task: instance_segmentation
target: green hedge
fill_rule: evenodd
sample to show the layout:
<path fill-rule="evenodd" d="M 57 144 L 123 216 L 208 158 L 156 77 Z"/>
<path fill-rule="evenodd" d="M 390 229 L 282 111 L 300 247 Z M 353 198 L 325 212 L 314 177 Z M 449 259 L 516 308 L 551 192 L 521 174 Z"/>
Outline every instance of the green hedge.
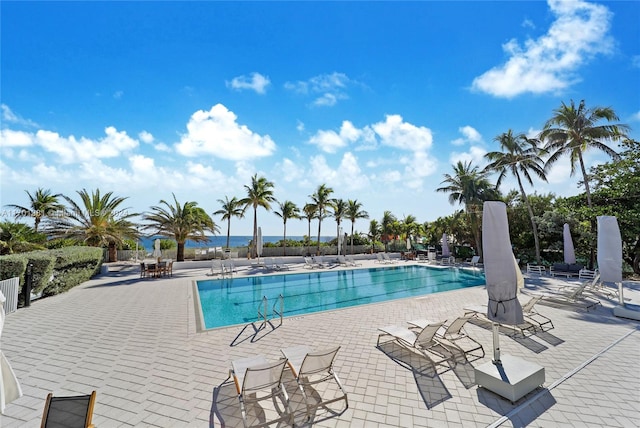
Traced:
<path fill-rule="evenodd" d="M 65 247 L 60 249 L 50 250 L 44 250 L 4 256 L 0 256 L 0 280 L 18 276 L 20 280 L 21 290 L 24 283 L 26 268 L 30 262 L 33 266 L 33 279 L 32 292 L 36 294 L 42 292 L 44 296 L 59 294 L 89 279 L 100 271 L 103 258 L 103 249 L 94 247 Z"/>

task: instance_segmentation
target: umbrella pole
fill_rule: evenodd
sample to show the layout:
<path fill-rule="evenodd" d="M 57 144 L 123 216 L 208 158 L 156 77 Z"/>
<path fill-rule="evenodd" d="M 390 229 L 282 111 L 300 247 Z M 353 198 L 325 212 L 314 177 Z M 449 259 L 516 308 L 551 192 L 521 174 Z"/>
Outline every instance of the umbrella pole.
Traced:
<path fill-rule="evenodd" d="M 493 325 L 493 338 L 494 354 L 493 363 L 501 365 L 500 355 L 499 336 L 499 323 L 494 322 Z"/>
<path fill-rule="evenodd" d="M 622 282 L 618 282 L 618 291 L 619 303 L 622 307 L 623 306 L 625 305 L 623 295 L 623 286 Z"/>

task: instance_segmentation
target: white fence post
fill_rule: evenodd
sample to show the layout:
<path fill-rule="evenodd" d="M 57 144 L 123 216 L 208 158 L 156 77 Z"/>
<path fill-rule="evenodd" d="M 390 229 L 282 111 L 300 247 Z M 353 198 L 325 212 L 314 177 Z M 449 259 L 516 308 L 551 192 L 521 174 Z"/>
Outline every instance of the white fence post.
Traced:
<path fill-rule="evenodd" d="M 4 306 L 5 306 L 5 313 L 9 313 L 17 311 L 18 301 L 19 281 L 19 277 L 15 277 L 6 280 L 0 281 L 0 290 L 4 295 L 6 299 Z"/>

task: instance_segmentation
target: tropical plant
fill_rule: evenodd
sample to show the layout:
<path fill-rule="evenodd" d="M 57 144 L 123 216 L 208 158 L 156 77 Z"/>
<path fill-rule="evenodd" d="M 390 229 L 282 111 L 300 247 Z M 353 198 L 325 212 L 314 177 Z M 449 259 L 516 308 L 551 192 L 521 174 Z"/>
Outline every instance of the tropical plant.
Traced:
<path fill-rule="evenodd" d="M 446 185 L 436 189 L 436 191 L 449 193 L 449 201 L 452 205 L 456 203 L 464 205 L 466 214 L 473 234 L 478 255 L 482 256 L 481 233 L 480 228 L 481 224 L 481 220 L 482 205 L 484 201 L 489 200 L 499 199 L 499 193 L 486 177 L 487 173 L 479 170 L 479 166 L 472 166 L 471 162 L 466 162 L 458 161 L 456 165 L 453 165 L 454 175 L 444 174 L 445 179 L 440 183 Z"/>
<path fill-rule="evenodd" d="M 583 157 L 583 153 L 589 149 L 598 149 L 616 160 L 618 156 L 616 151 L 607 145 L 608 143 L 620 141 L 628 138 L 625 132 L 630 129 L 627 125 L 608 123 L 620 120 L 611 107 L 601 107 L 587 108 L 583 99 L 576 109 L 573 99 L 568 106 L 563 101 L 559 108 L 555 110 L 553 117 L 546 122 L 540 135 L 540 139 L 546 142 L 545 148 L 550 154 L 546 164 L 547 169 L 554 164 L 565 154 L 570 155 L 571 169 L 571 174 L 575 174 L 575 167 L 577 162 L 582 172 L 588 207 L 592 208 L 591 194 L 588 177 Z M 598 124 L 603 120 L 607 120 L 607 124 Z"/>
<path fill-rule="evenodd" d="M 509 171 L 516 178 L 521 196 L 528 210 L 533 232 L 536 258 L 537 264 L 541 264 L 540 245 L 534 213 L 522 183 L 523 177 L 532 187 L 533 181 L 531 177 L 532 173 L 542 180 L 547 181 L 545 172 L 544 163 L 540 155 L 545 153 L 538 146 L 539 141 L 528 137 L 523 133 L 514 135 L 511 129 L 495 138 L 494 141 L 498 142 L 502 151 L 495 151 L 487 153 L 485 157 L 490 163 L 485 167 L 485 171 L 495 171 L 499 173 L 496 185 L 498 188 Z"/>
<path fill-rule="evenodd" d="M 130 212 L 128 208 L 121 207 L 127 198 L 114 196 L 112 191 L 101 195 L 99 188 L 91 193 L 84 189 L 77 192 L 81 201 L 79 205 L 69 197 L 63 196 L 69 205 L 64 211 L 64 215 L 52 218 L 48 227 L 51 236 L 58 238 L 71 239 L 89 246 L 106 246 L 108 250 L 108 262 L 117 261 L 117 247 L 121 245 L 125 239 L 137 239 L 138 233 L 131 219 L 139 214 Z"/>
<path fill-rule="evenodd" d="M 317 254 L 320 255 L 320 245 L 321 227 L 322 221 L 327 215 L 327 208 L 331 205 L 331 200 L 329 197 L 333 192 L 332 188 L 326 186 L 326 184 L 323 184 L 318 187 L 314 193 L 310 196 L 312 200 L 312 204 L 315 208 L 316 212 L 316 217 L 318 220 L 318 241 Z"/>
<path fill-rule="evenodd" d="M 8 207 L 16 210 L 15 215 L 14 213 L 15 218 L 28 217 L 34 217 L 34 231 L 37 232 L 41 221 L 45 218 L 60 212 L 64 209 L 64 205 L 57 200 L 62 194 L 52 194 L 49 189 L 37 188 L 33 195 L 27 191 L 26 192 L 29 198 L 29 206 L 27 207 L 16 205 L 7 205 Z"/>
<path fill-rule="evenodd" d="M 346 216 L 351 222 L 351 240 L 350 244 L 351 248 L 351 254 L 355 253 L 353 249 L 354 243 L 354 226 L 357 219 L 368 219 L 369 217 L 368 213 L 361 209 L 363 204 L 355 200 L 349 199 L 347 208 L 346 212 Z"/>
<path fill-rule="evenodd" d="M 240 203 L 244 205 L 246 210 L 249 206 L 253 207 L 254 214 L 253 225 L 253 237 L 251 249 L 251 256 L 255 258 L 257 254 L 258 231 L 257 212 L 258 207 L 263 207 L 266 211 L 271 211 L 271 203 L 277 201 L 273 195 L 273 190 L 274 184 L 266 179 L 265 177 L 258 177 L 256 173 L 251 179 L 251 184 L 244 186 L 247 192 L 247 197 L 242 199 Z"/>
<path fill-rule="evenodd" d="M 342 199 L 332 199 L 330 206 L 332 210 L 332 215 L 336 221 L 337 226 L 337 230 L 336 239 L 337 239 L 336 246 L 340 241 L 340 226 L 343 219 L 346 218 L 348 206 L 348 202 Z M 338 248 L 338 255 L 340 252 L 340 248 Z M 346 245 L 346 242 L 343 244 Z"/>
<path fill-rule="evenodd" d="M 286 235 L 286 225 L 288 219 L 300 219 L 300 211 L 296 204 L 291 201 L 287 200 L 279 204 L 280 212 L 276 211 L 275 214 L 283 220 L 283 224 L 284 228 L 283 233 L 283 255 L 287 256 L 286 255 L 286 242 L 287 244 Z"/>
<path fill-rule="evenodd" d="M 309 247 L 311 228 L 311 221 L 317 217 L 317 210 L 315 205 L 310 203 L 306 203 L 303 209 L 304 214 L 300 218 L 308 220 L 308 233 L 305 241 L 307 248 L 307 254 L 309 254 Z"/>
<path fill-rule="evenodd" d="M 369 225 L 368 236 L 371 241 L 371 251 L 373 254 L 376 242 L 380 239 L 382 233 L 382 229 L 381 226 L 377 220 L 373 219 L 371 219 Z"/>
<path fill-rule="evenodd" d="M 46 234 L 36 232 L 34 228 L 22 223 L 16 223 L 5 221 L 0 223 L 0 255 L 19 253 L 37 250 L 46 248 L 42 245 L 46 242 Z"/>
<path fill-rule="evenodd" d="M 184 252 L 186 240 L 190 240 L 196 242 L 208 242 L 208 237 L 204 232 L 210 232 L 215 235 L 219 230 L 219 228 L 203 208 L 197 206 L 197 202 L 190 201 L 180 204 L 174 194 L 172 194 L 174 205 L 164 200 L 160 200 L 159 205 L 151 207 L 151 212 L 147 213 L 143 216 L 143 220 L 147 222 L 145 229 L 152 231 L 151 235 L 158 235 L 174 239 L 177 244 L 177 253 L 176 257 L 177 261 L 184 261 Z"/>
<path fill-rule="evenodd" d="M 385 251 L 388 251 L 388 244 L 391 239 L 394 235 L 394 223 L 398 219 L 389 211 L 384 211 L 382 220 L 380 225 L 381 229 L 381 238 L 385 246 Z"/>
<path fill-rule="evenodd" d="M 222 216 L 222 220 L 227 222 L 227 234 L 226 247 L 228 250 L 230 243 L 230 223 L 232 217 L 243 218 L 245 213 L 246 205 L 244 205 L 234 196 L 230 201 L 226 195 L 224 200 L 218 199 L 218 201 L 223 207 L 212 214 Z"/>

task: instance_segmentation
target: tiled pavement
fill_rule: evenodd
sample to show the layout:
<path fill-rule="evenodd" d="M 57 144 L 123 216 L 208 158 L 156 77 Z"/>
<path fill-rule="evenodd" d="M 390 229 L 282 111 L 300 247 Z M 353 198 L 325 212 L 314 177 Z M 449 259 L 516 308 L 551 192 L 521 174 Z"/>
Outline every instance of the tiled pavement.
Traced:
<path fill-rule="evenodd" d="M 537 304 L 538 311 L 554 320 L 555 330 L 519 340 L 500 335 L 501 353 L 515 355 L 546 367 L 545 385 L 513 404 L 473 384 L 473 367 L 491 360 L 492 333 L 481 324 L 468 325 L 467 331 L 485 345 L 486 358 L 449 369 L 439 366 L 435 374 L 426 361 L 391 343 L 376 349 L 377 327 L 419 318 L 437 320 L 452 319 L 462 314 L 464 306 L 487 303 L 486 290 L 480 287 L 285 319 L 277 329 L 268 328 L 253 337 L 253 330 L 234 327 L 198 333 L 196 329 L 192 280 L 206 278 L 206 270 L 176 270 L 172 279 L 139 279 L 135 266 L 124 266 L 121 270 L 102 275 L 62 295 L 36 301 L 30 306 L 7 316 L 2 338 L 2 349 L 11 362 L 23 388 L 24 396 L 9 405 L 0 420 L 1 427 L 39 427 L 45 397 L 50 390 L 59 395 L 78 394 L 98 390 L 93 422 L 99 427 L 198 427 L 239 425 L 237 400 L 230 385 L 224 383 L 232 359 L 260 353 L 271 359 L 280 357 L 279 348 L 296 344 L 309 344 L 315 348 L 342 345 L 334 365 L 349 395 L 349 408 L 337 416 L 321 410 L 314 419 L 316 427 L 372 427 L 509 426 L 640 427 L 640 334 L 637 322 L 616 318 L 611 313 L 612 302 L 600 296 L 604 306 L 589 312 Z M 541 288 L 567 281 L 538 277 L 526 279 L 527 287 Z M 626 283 L 629 296 L 640 297 L 640 283 Z M 286 379 L 294 401 L 298 400 L 291 376 Z M 342 402 L 330 406 L 339 412 Z M 332 392 L 319 389 L 323 396 Z"/>

